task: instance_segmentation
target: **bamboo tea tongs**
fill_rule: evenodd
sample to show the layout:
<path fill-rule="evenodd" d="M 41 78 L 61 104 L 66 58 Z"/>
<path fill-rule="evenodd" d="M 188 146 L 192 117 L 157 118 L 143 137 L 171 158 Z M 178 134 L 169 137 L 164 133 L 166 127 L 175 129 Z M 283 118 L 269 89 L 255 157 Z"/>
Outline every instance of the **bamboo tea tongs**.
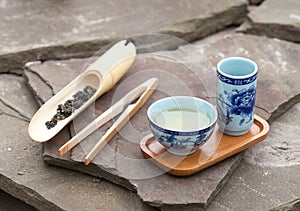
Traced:
<path fill-rule="evenodd" d="M 108 109 L 94 120 L 60 148 L 59 151 L 59 155 L 61 156 L 70 150 L 85 138 L 97 129 L 122 112 L 123 112 L 106 133 L 102 137 L 98 142 L 88 154 L 85 159 L 85 164 L 88 165 L 94 158 L 114 136 L 126 123 L 145 103 L 152 94 L 155 89 L 157 85 L 158 79 L 156 78 L 151 78 L 138 86 L 127 94 L 120 100 Z M 131 103 L 135 100 L 138 100 L 134 103 Z"/>

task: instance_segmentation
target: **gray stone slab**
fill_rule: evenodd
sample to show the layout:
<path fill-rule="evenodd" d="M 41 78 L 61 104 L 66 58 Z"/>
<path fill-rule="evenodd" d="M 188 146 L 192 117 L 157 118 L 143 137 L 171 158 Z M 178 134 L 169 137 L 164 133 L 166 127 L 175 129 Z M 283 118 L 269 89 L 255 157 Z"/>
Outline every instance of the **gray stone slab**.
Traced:
<path fill-rule="evenodd" d="M 144 204 L 136 195 L 136 194 L 109 182 L 76 172 L 55 167 L 45 165 L 42 160 L 42 145 L 31 140 L 27 134 L 28 122 L 12 115 L 9 108 L 3 109 L 4 105 L 0 108 L 6 111 L 0 114 L 0 175 L 0 189 L 36 208 L 39 210 L 156 210 Z M 19 86 L 19 92 L 14 95 L 21 98 L 24 91 Z M 30 101 L 25 101 L 29 104 L 35 106 Z M 10 207 L 16 209 L 17 204 Z M 22 76 L 17 81 L 22 81 Z"/>
<path fill-rule="evenodd" d="M 258 83 L 259 87 L 257 95 L 256 108 L 256 113 L 271 122 L 283 113 L 299 100 L 299 88 L 297 68 L 300 64 L 298 58 L 300 49 L 299 45 L 283 41 L 250 35 L 235 34 L 232 30 L 228 30 L 209 37 L 194 44 L 183 47 L 178 51 L 180 55 L 174 51 L 167 52 L 166 56 L 180 57 L 186 62 L 191 61 L 191 67 L 196 70 L 199 69 L 200 74 L 198 76 L 201 80 L 202 85 L 206 88 L 206 92 L 201 95 L 207 95 L 212 98 L 215 97 L 215 85 L 216 79 L 215 74 L 209 74 L 210 68 L 201 69 L 196 65 L 208 67 L 212 65 L 216 66 L 217 62 L 228 56 L 240 56 L 247 57 L 254 60 L 259 66 Z M 46 66 L 56 66 L 52 69 L 56 73 L 67 70 L 61 67 L 61 62 L 47 62 Z M 39 65 L 32 69 L 39 71 L 42 77 L 47 77 L 47 68 L 42 68 L 38 69 Z M 68 74 L 78 73 L 81 66 L 77 70 L 73 68 L 74 72 Z M 63 87 L 64 84 L 61 84 L 58 89 Z M 164 51 L 158 54 L 163 55 Z M 88 61 L 84 59 L 83 63 Z M 206 55 L 207 59 L 203 59 Z"/>
<path fill-rule="evenodd" d="M 299 156 L 300 150 L 299 146 L 300 134 L 299 136 L 300 103 L 298 103 L 274 122 L 271 126 L 270 135 L 262 142 L 252 147 L 247 151 L 243 162 L 234 173 L 223 190 L 215 199 L 208 210 L 222 210 L 226 209 L 231 210 L 267 210 L 273 208 L 276 210 L 299 210 L 300 185 L 300 167 Z"/>
<path fill-rule="evenodd" d="M 299 198 L 297 199 L 296 199 L 292 201 L 286 203 L 275 208 L 270 209 L 270 211 L 280 211 L 284 210 L 289 211 L 296 211 L 300 210 L 300 198 Z"/>
<path fill-rule="evenodd" d="M 294 166 L 300 165 L 300 148 L 299 144 L 300 136 L 300 104 L 296 104 L 282 116 L 276 121 L 272 125 L 271 132 L 269 136 L 265 141 L 254 146 L 247 151 L 245 157 L 246 162 L 254 165 L 265 166 L 277 167 Z"/>
<path fill-rule="evenodd" d="M 256 211 L 267 210 L 281 205 L 281 204 L 289 202 L 294 199 L 299 197 L 300 194 L 299 189 L 299 174 L 300 170 L 299 166 L 279 168 L 269 167 L 262 167 L 241 163 L 240 165 L 231 177 L 223 189 L 209 206 L 207 211 L 239 210 L 251 210 Z"/>
<path fill-rule="evenodd" d="M 252 35 L 234 34 L 230 30 L 227 34 L 223 32 L 206 39 L 206 44 L 202 41 L 199 42 L 199 53 L 205 54 L 209 60 L 215 67 L 220 60 L 226 57 L 233 56 L 240 56 L 252 59 L 258 64 L 259 71 L 258 76 L 258 84 L 256 104 L 256 113 L 271 123 L 272 122 L 296 103 L 300 101 L 299 89 L 300 91 L 299 76 L 299 68 L 300 63 L 299 59 L 300 51 L 300 45 L 285 41 Z M 206 86 L 215 95 L 215 75 L 211 74 L 206 74 L 205 77 L 208 82 Z"/>
<path fill-rule="evenodd" d="M 38 108 L 38 106 L 32 95 L 29 91 L 28 88 L 25 83 L 23 78 L 19 76 L 8 74 L 1 74 L 0 77 L 0 100 L 1 104 L 4 104 L 5 106 L 4 109 L 8 109 L 6 107 L 8 107 L 16 113 L 24 119 L 28 119 L 26 120 L 29 121 Z M 13 113 L 9 112 L 7 112 L 11 114 Z"/>
<path fill-rule="evenodd" d="M 18 112 L 11 108 L 6 105 L 0 101 L 0 114 L 3 115 L 1 114 L 6 114 L 6 115 L 21 119 L 25 121 L 30 121 L 26 118 L 25 118 L 18 113 Z"/>
<path fill-rule="evenodd" d="M 260 4 L 265 0 L 248 0 L 250 5 L 256 5 Z"/>
<path fill-rule="evenodd" d="M 144 201 L 154 206 L 158 206 L 162 209 L 172 209 L 182 207 L 184 203 L 190 206 L 183 206 L 187 209 L 205 207 L 218 192 L 225 182 L 237 163 L 241 155 L 236 156 L 234 161 L 226 161 L 225 167 L 215 167 L 219 173 L 206 173 L 215 170 L 211 168 L 189 178 L 198 184 L 202 181 L 207 181 L 201 189 L 191 189 L 192 183 L 187 178 L 185 182 L 164 174 L 154 179 L 138 180 L 130 179 L 130 175 L 124 176 L 129 169 L 137 175 L 143 175 L 139 172 L 156 173 L 156 167 L 143 164 L 142 170 L 136 166 L 132 169 L 125 158 L 142 159 L 141 154 L 137 145 L 139 140 L 149 132 L 148 126 L 145 122 L 145 115 L 141 115 L 153 100 L 160 98 L 166 94 L 172 95 L 177 94 L 191 94 L 211 100 L 215 95 L 215 65 L 221 59 L 228 56 L 243 56 L 251 58 L 258 63 L 260 70 L 256 112 L 261 116 L 271 122 L 299 100 L 299 89 L 297 69 L 299 61 L 294 58 L 294 54 L 299 54 L 300 50 L 299 45 L 282 41 L 249 35 L 233 34 L 231 31 L 227 33 L 222 33 L 192 46 L 181 46 L 178 51 L 164 52 L 157 52 L 156 57 L 151 60 L 138 57 L 134 65 L 117 88 L 103 96 L 96 104 L 96 113 L 101 113 L 113 103 L 114 99 L 123 94 L 148 77 L 155 76 L 160 77 L 159 93 L 155 93 L 151 99 L 131 121 L 131 125 L 127 126 L 115 137 L 104 151 L 99 154 L 93 162 L 95 164 L 87 167 L 82 164 L 84 156 L 95 142 L 109 127 L 111 123 L 105 126 L 73 150 L 70 157 L 57 157 L 57 150 L 63 143 L 67 141 L 68 137 L 61 137 L 47 142 L 44 146 L 44 160 L 49 163 L 63 166 L 85 172 L 100 177 L 104 177 L 114 182 L 135 190 Z M 70 61 L 60 61 L 58 66 L 55 61 L 36 66 L 28 67 L 30 71 L 42 75 L 52 71 L 65 63 L 65 71 L 79 71 L 66 67 L 71 65 Z M 198 201 L 192 201 L 195 199 L 185 197 L 168 199 L 168 191 L 161 192 L 160 189 L 169 189 L 175 191 L 167 185 L 176 181 L 181 181 L 179 185 L 181 192 L 189 192 L 188 196 L 198 193 Z M 83 118 L 74 122 L 71 128 L 73 134 L 86 124 L 87 119 Z M 180 58 L 180 62 L 188 66 L 182 67 L 178 65 L 169 65 L 173 58 Z M 157 75 L 153 69 L 166 70 Z M 186 72 L 186 67 L 191 67 L 195 72 Z M 165 59 L 157 59 L 159 55 L 163 55 Z M 212 175 L 220 176 L 211 180 Z M 88 60 L 81 60 L 82 64 Z"/>
<path fill-rule="evenodd" d="M 248 19 L 237 29 L 238 31 L 248 33 L 267 36 L 295 42 L 300 42 L 300 15 L 299 10 L 300 6 L 300 2 L 296 0 L 288 0 L 284 1 L 278 0 L 265 0 L 261 5 L 254 9 L 254 7 L 248 15 Z"/>
<path fill-rule="evenodd" d="M 45 60 L 78 57 L 89 57 L 99 49 L 109 42 L 136 34 L 141 34 L 159 32 L 174 34 L 189 41 L 201 38 L 232 24 L 240 23 L 246 15 L 247 0 L 223 0 L 213 1 L 207 0 L 199 2 L 198 0 L 188 0 L 162 1 L 158 0 L 152 1 L 143 0 L 139 1 L 121 1 L 117 0 L 100 2 L 96 0 L 90 0 L 86 1 L 74 0 L 70 2 L 35 1 L 35 0 L 24 1 L 14 0 L 0 0 L 0 27 L 2 30 L 0 37 L 0 72 L 13 71 L 17 68 L 21 69 L 24 63 L 35 60 Z"/>
<path fill-rule="evenodd" d="M 175 54 L 172 52 L 168 54 L 163 52 L 148 55 L 142 54 L 137 57 L 133 66 L 118 85 L 110 92 L 106 94 L 97 101 L 96 104 L 73 121 L 70 128 L 73 135 L 91 120 L 89 112 L 100 114 L 113 104 L 119 98 L 142 82 L 149 78 L 154 76 L 158 78 L 160 82 L 156 91 L 145 105 L 119 133 L 113 139 L 93 161 L 92 165 L 86 166 L 82 163 L 87 152 L 92 148 L 102 135 L 111 125 L 112 121 L 94 133 L 71 151 L 71 153 L 63 157 L 58 157 L 57 152 L 58 148 L 69 139 L 68 135 L 61 135 L 45 143 L 43 156 L 46 163 L 62 166 L 91 174 L 98 177 L 103 177 L 137 192 L 137 193 L 146 203 L 164 210 L 168 210 L 176 208 L 188 210 L 204 208 L 214 197 L 219 192 L 226 181 L 238 164 L 242 156 L 238 155 L 227 160 L 213 167 L 192 176 L 184 178 L 180 178 L 166 174 L 165 171 L 161 170 L 143 157 L 139 147 L 139 141 L 150 132 L 146 115 L 146 110 L 152 102 L 165 96 L 184 95 L 192 95 L 208 99 L 209 96 L 199 77 L 200 71 L 209 72 L 214 71 L 208 60 L 204 57 L 199 61 L 200 56 L 198 54 L 197 64 L 203 65 L 192 71 L 189 67 L 189 60 L 186 67 L 183 63 L 188 57 L 185 52 L 178 50 Z M 74 65 L 74 61 L 84 63 L 88 60 L 59 61 L 65 65 L 57 65 L 57 61 L 51 61 L 38 65 L 28 66 L 29 69 L 25 71 L 25 76 L 30 71 L 40 75 L 46 81 L 53 81 L 53 77 L 65 82 L 72 80 L 73 74 L 78 72 L 82 65 Z M 61 66 L 63 66 L 65 71 L 64 75 L 69 77 L 55 77 L 54 72 L 61 72 Z M 64 86 L 62 82 L 57 81 L 56 84 L 50 82 L 51 86 L 57 86 L 52 90 L 58 90 Z M 28 80 L 30 86 L 31 84 L 31 79 L 29 75 Z M 174 58 L 182 59 L 174 62 Z"/>
<path fill-rule="evenodd" d="M 0 191 L 0 204 L 1 210 L 6 211 L 14 209 L 14 210 L 31 211 L 35 211 L 35 209 L 29 205 L 20 200 L 13 197 L 5 192 L 1 190 Z"/>

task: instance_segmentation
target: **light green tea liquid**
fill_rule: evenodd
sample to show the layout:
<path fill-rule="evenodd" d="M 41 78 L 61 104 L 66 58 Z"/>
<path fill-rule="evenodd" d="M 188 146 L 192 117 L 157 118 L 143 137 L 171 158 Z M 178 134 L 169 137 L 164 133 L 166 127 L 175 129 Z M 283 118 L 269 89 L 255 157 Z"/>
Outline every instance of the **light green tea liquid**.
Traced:
<path fill-rule="evenodd" d="M 209 117 L 206 113 L 201 110 L 184 109 L 184 108 L 179 109 L 177 108 L 173 108 L 175 109 L 171 109 L 163 111 L 159 113 L 154 117 L 154 121 L 159 125 L 167 129 L 179 131 L 193 131 L 198 130 L 205 127 L 210 124 L 211 121 Z"/>

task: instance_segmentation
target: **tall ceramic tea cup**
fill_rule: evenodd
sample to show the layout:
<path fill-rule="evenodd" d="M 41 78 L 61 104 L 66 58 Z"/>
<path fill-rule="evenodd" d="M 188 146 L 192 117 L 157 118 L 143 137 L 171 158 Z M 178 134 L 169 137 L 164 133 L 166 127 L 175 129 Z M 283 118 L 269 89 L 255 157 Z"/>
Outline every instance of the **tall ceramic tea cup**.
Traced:
<path fill-rule="evenodd" d="M 255 102 L 257 78 L 257 74 L 258 68 L 256 63 L 249 59 L 241 57 L 231 57 L 221 60 L 217 65 L 217 75 L 218 79 L 217 84 L 217 101 L 218 119 L 217 121 L 220 128 L 226 135 L 238 136 L 246 134 L 249 130 L 253 123 L 254 115 Z"/>

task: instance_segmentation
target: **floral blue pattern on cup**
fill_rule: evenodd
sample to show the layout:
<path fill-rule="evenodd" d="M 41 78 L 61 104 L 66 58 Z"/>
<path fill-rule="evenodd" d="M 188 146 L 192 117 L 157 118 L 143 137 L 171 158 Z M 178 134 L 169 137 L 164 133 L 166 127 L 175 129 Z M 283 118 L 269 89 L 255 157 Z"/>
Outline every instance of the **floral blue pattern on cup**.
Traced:
<path fill-rule="evenodd" d="M 233 115 L 241 115 L 243 118 L 239 121 L 239 125 L 241 126 L 250 122 L 253 120 L 253 115 L 255 103 L 255 99 L 256 91 L 254 84 L 248 89 L 243 89 L 239 91 L 238 89 L 231 90 L 231 93 L 225 90 L 223 94 L 222 93 L 218 95 L 218 104 L 222 104 L 222 107 L 226 107 L 225 113 L 224 111 L 219 109 L 218 114 L 220 119 L 227 125 L 233 120 Z M 227 101 L 224 99 L 227 98 Z"/>
<path fill-rule="evenodd" d="M 161 144 L 167 148 L 171 153 L 179 155 L 184 155 L 189 154 L 195 151 L 198 147 L 202 145 L 208 140 L 212 133 L 214 128 L 215 124 L 213 124 L 209 127 L 202 130 L 200 130 L 192 132 L 180 132 L 168 130 L 169 129 L 164 129 L 156 125 L 155 124 L 155 123 L 150 121 L 150 127 L 152 132 Z"/>

